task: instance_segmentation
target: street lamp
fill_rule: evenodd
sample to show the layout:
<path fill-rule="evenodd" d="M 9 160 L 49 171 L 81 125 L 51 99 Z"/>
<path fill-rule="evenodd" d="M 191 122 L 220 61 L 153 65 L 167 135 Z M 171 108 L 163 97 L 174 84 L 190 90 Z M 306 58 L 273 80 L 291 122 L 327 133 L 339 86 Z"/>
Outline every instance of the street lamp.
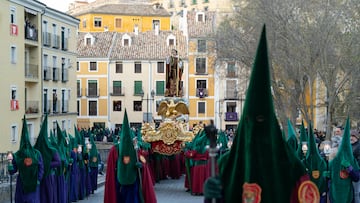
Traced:
<path fill-rule="evenodd" d="M 140 93 L 141 99 L 142 101 L 146 100 L 147 104 L 146 115 L 146 123 L 149 123 L 149 112 L 150 114 L 149 109 L 149 102 L 150 100 L 154 100 L 155 92 L 154 90 L 151 90 L 151 98 L 149 98 L 149 94 L 147 92 L 147 95 L 145 99 L 144 98 L 144 92 L 142 89 Z"/>

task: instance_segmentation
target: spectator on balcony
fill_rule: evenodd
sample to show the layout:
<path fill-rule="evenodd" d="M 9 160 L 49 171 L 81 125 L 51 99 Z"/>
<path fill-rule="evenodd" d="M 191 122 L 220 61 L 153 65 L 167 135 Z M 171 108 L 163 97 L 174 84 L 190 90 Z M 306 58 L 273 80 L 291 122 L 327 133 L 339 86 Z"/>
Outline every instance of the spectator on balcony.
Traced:
<path fill-rule="evenodd" d="M 53 112 L 57 112 L 57 95 L 55 91 L 53 94 Z"/>

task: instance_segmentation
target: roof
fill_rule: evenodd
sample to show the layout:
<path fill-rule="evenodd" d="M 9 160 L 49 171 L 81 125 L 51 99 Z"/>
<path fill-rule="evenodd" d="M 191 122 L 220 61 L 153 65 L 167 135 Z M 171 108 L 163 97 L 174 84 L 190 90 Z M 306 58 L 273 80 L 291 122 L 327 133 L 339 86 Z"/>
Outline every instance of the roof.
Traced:
<path fill-rule="evenodd" d="M 109 4 L 91 8 L 74 14 L 76 16 L 93 13 L 94 14 L 106 14 L 117 15 L 138 16 L 157 16 L 170 17 L 171 15 L 162 7 L 156 7 L 150 4 L 147 4 L 143 3 L 141 4 Z"/>
<path fill-rule="evenodd" d="M 216 21 L 216 12 L 212 11 L 199 12 L 195 11 L 189 11 L 187 14 L 187 20 L 188 28 L 189 38 L 204 37 L 209 37 L 210 34 L 215 34 Z M 198 14 L 202 13 L 206 16 L 205 17 L 204 21 L 198 21 L 196 20 L 197 14 Z"/>
<path fill-rule="evenodd" d="M 122 47 L 122 38 L 126 33 L 118 33 L 115 42 L 111 55 L 111 59 L 122 60 L 153 60 L 166 59 L 166 57 L 170 55 L 172 49 L 176 49 L 180 57 L 184 59 L 187 58 L 187 45 L 186 38 L 181 32 L 175 31 L 159 31 L 159 35 L 155 35 L 154 31 L 149 31 L 147 32 L 142 32 L 137 35 L 134 33 L 128 33 L 126 34 L 131 37 L 131 46 Z M 171 34 L 175 36 L 176 42 L 176 46 L 167 46 L 167 39 Z"/>
<path fill-rule="evenodd" d="M 77 37 L 77 49 L 78 57 L 107 57 L 110 49 L 111 48 L 112 40 L 115 34 L 115 32 L 96 32 L 90 33 L 95 39 L 94 44 L 92 45 L 85 45 L 85 35 L 89 33 L 83 32 L 79 32 L 78 36 Z"/>
<path fill-rule="evenodd" d="M 96 32 L 88 33 L 95 37 L 95 41 L 93 45 L 85 45 L 84 38 L 87 33 L 83 32 L 78 34 L 77 49 L 79 57 L 109 57 L 114 60 L 165 60 L 170 54 L 172 49 L 176 49 L 180 57 L 183 59 L 187 59 L 187 45 L 186 38 L 180 31 L 160 31 L 156 36 L 154 31 L 150 31 L 146 32 L 139 32 L 137 36 L 135 33 L 100 32 Z M 131 38 L 131 46 L 123 46 L 122 40 L 124 35 L 126 35 Z M 175 36 L 176 46 L 167 46 L 167 40 L 170 35 Z M 115 36 L 114 41 L 111 39 Z M 110 49 L 111 51 L 109 56 Z"/>

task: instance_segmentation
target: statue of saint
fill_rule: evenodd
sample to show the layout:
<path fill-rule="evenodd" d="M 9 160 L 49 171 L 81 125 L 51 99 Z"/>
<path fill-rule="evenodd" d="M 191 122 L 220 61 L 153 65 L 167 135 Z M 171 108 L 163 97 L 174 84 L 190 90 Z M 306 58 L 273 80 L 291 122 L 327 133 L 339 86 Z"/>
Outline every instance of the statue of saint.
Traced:
<path fill-rule="evenodd" d="M 168 97 L 181 97 L 182 95 L 182 84 L 181 79 L 183 72 L 183 61 L 179 58 L 177 50 L 173 49 L 171 52 L 171 56 L 169 56 L 166 60 L 166 87 L 165 96 Z"/>

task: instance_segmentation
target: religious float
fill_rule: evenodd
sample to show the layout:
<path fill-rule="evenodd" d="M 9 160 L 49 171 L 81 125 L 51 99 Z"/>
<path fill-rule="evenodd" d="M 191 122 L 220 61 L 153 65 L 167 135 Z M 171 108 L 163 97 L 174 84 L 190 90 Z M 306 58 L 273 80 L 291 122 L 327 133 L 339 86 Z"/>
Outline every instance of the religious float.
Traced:
<path fill-rule="evenodd" d="M 182 76 L 184 69 L 184 65 L 182 60 L 179 56 L 177 50 L 173 49 L 170 56 L 166 58 L 166 74 L 165 78 L 166 88 L 164 98 L 160 100 L 157 115 L 161 116 L 161 120 L 157 128 L 148 123 L 143 123 L 141 131 L 143 140 L 151 144 L 152 151 L 164 155 L 172 155 L 180 153 L 185 145 L 186 142 L 191 142 L 194 137 L 199 130 L 196 126 L 192 131 L 188 131 L 188 115 L 189 113 L 188 104 L 183 97 L 183 85 Z"/>

